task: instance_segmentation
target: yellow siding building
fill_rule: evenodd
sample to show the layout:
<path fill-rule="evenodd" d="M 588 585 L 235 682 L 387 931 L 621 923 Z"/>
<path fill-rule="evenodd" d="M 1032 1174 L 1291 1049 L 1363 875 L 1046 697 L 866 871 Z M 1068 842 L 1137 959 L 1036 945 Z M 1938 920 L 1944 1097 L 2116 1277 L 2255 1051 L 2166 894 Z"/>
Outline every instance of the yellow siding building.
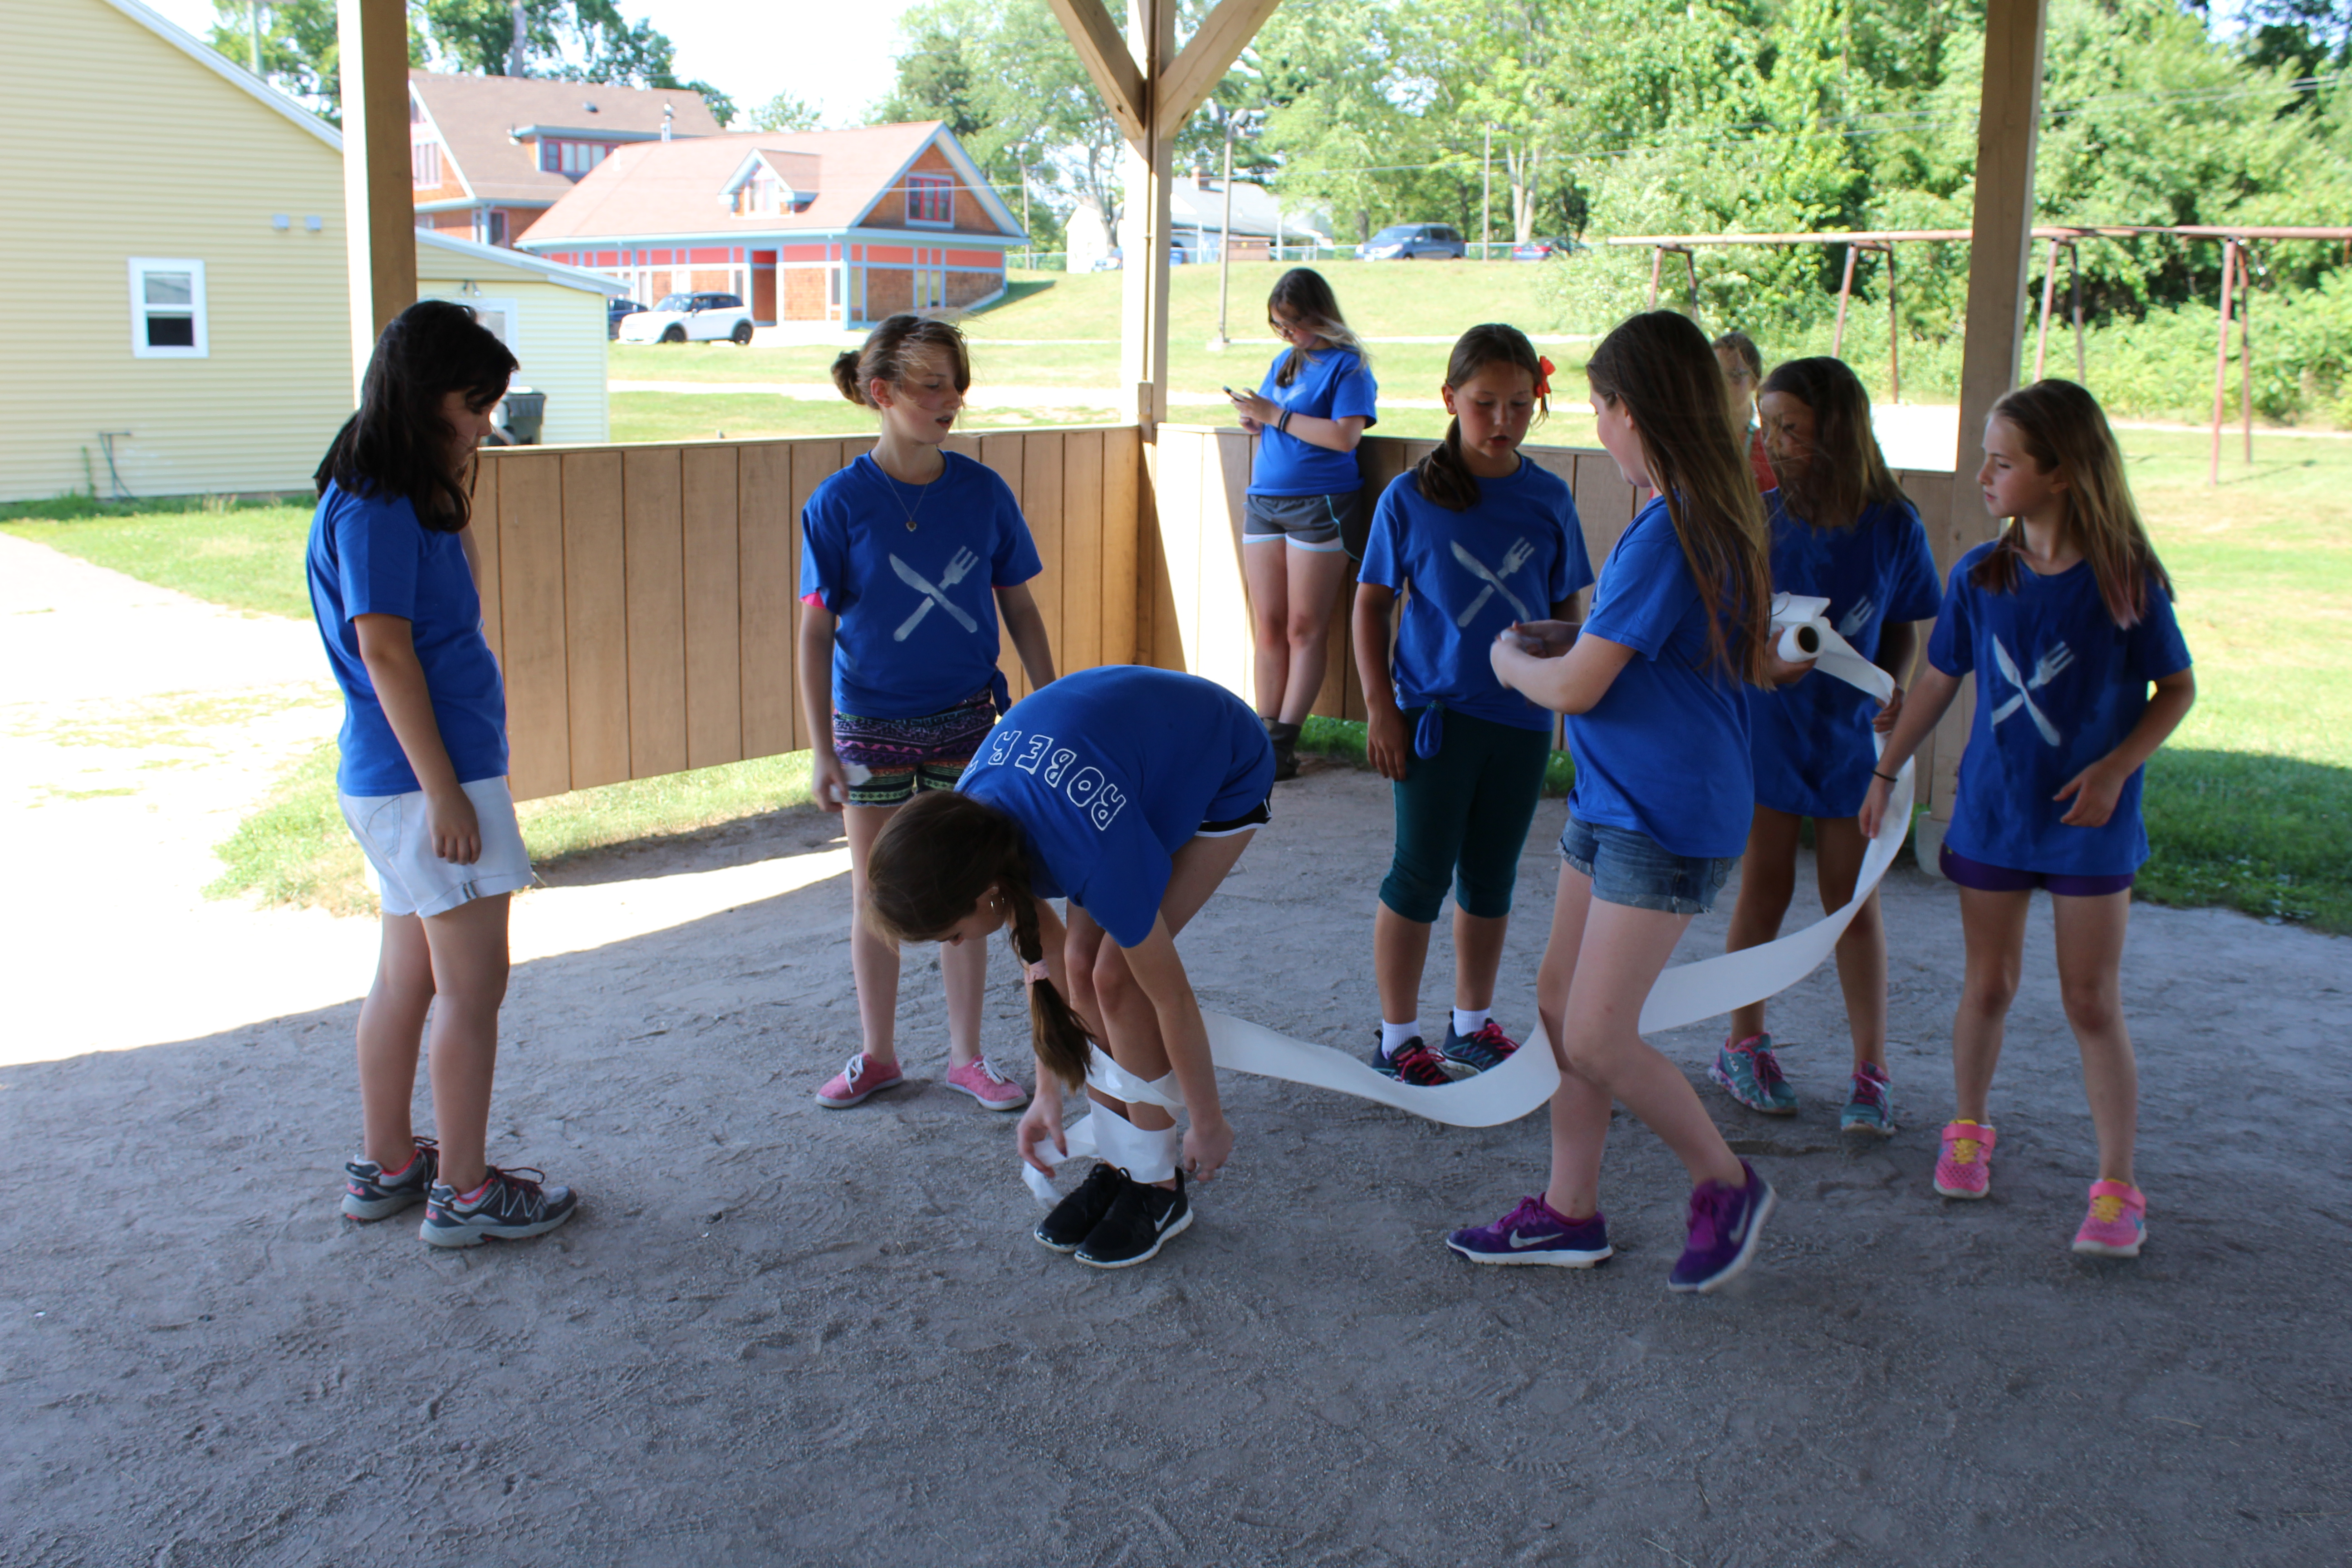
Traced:
<path fill-rule="evenodd" d="M 0 144 L 10 151 L 0 208 L 0 500 L 37 499 L 85 489 L 141 496 L 302 489 L 352 404 L 341 137 L 330 127 L 134 0 L 0 0 Z M 617 287 L 509 251 L 473 256 L 420 243 L 420 292 L 510 304 L 509 334 L 526 365 L 518 381 L 549 393 L 547 440 L 602 440 L 605 435 L 604 291 Z"/>

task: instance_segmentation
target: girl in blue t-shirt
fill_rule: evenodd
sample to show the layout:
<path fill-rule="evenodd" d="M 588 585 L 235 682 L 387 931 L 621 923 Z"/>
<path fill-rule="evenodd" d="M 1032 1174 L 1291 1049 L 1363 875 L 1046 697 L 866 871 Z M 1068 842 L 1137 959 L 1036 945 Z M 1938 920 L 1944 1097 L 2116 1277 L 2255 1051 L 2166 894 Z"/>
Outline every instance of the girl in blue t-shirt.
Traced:
<path fill-rule="evenodd" d="M 1549 367 L 1517 329 L 1491 323 L 1472 328 L 1454 346 L 1441 395 L 1453 419 L 1443 443 L 1382 493 L 1370 531 L 1352 613 L 1356 656 L 1368 706 L 1368 750 L 1374 767 L 1393 782 L 1396 848 L 1375 912 L 1374 955 L 1382 1020 L 1372 1065 L 1389 1077 L 1427 1088 L 1499 1064 L 1518 1047 L 1490 1014 L 1520 857 L 1549 763 L 1553 714 L 1496 681 L 1486 650 L 1496 634 L 1517 622 L 1570 619 L 1576 595 L 1593 581 L 1570 486 L 1518 452 L 1538 409 L 1548 409 Z M 1455 894 L 1454 1005 L 1441 1051 L 1429 1048 L 1420 1024 L 1420 991 L 1431 932 L 1450 883 Z M 1410 588 L 1396 631 L 1392 668 L 1389 632 L 1396 602 Z"/>
<path fill-rule="evenodd" d="M 1872 429 L 1868 392 L 1843 361 L 1818 356 L 1786 362 L 1764 380 L 1759 403 L 1779 485 L 1769 497 L 1772 588 L 1777 592 L 1827 599 L 1826 616 L 1847 642 L 1893 677 L 1896 695 L 1885 708 L 1833 677 L 1813 673 L 1787 686 L 1747 690 L 1756 798 L 1727 946 L 1734 952 L 1773 941 L 1792 899 L 1801 823 L 1811 817 L 1819 890 L 1824 910 L 1839 910 L 1851 898 L 1867 846 L 1854 821 L 1874 765 L 1874 734 L 1893 727 L 1919 645 L 1916 623 L 1932 620 L 1940 597 L 1932 552 L 1919 518 L 1888 470 Z M 1879 899 L 1874 889 L 1834 949 L 1853 1049 L 1850 1091 L 1840 1118 L 1841 1129 L 1889 1137 L 1895 1130 L 1885 1055 L 1887 1016 L 1886 945 Z M 1736 1010 L 1710 1076 L 1744 1106 L 1774 1114 L 1794 1113 L 1798 1099 L 1781 1074 L 1760 1002 Z"/>
<path fill-rule="evenodd" d="M 488 1165 L 486 1148 L 500 1009 L 509 975 L 509 899 L 533 880 L 508 784 L 503 680 L 483 633 L 471 498 L 475 455 L 518 362 L 464 305 L 425 300 L 406 309 L 382 332 L 362 381 L 360 409 L 339 433 L 314 476 L 320 497 L 307 548 L 307 577 L 316 622 L 346 705 L 337 784 L 341 812 L 378 877 L 383 924 L 379 965 L 357 1021 L 363 1148 L 347 1163 L 342 1213 L 358 1221 L 383 1219 L 424 1202 L 423 1240 L 445 1247 L 544 1234 L 572 1217 L 578 1194 L 533 1171 Z M 431 1089 L 437 1139 L 415 1136 L 410 1117 L 416 1066 L 429 1012 Z"/>
<path fill-rule="evenodd" d="M 1277 779 L 1295 777 L 1297 740 L 1324 681 L 1330 616 L 1347 572 L 1346 536 L 1352 533 L 1362 505 L 1356 450 L 1364 431 L 1375 423 L 1377 389 L 1363 345 L 1343 320 L 1329 284 L 1320 274 L 1301 267 L 1278 278 L 1268 300 L 1268 323 L 1288 346 L 1275 361 L 1255 394 L 1229 391 L 1244 429 L 1261 436 L 1244 509 L 1243 564 L 1254 626 L 1255 703 L 1276 752 Z"/>
<path fill-rule="evenodd" d="M 1943 715 L 1969 673 L 1978 677 L 1977 699 L 1938 865 L 1959 889 L 1967 955 L 1964 990 L 1954 1023 L 1955 1120 L 1944 1128 L 1934 1186 L 1947 1197 L 1983 1198 L 1996 1135 L 1986 1104 L 2019 974 L 2030 893 L 2039 886 L 2052 893 L 2060 985 L 2077 1043 L 2099 1147 L 2099 1169 L 2074 1250 L 2134 1258 L 2145 1238 L 2145 1199 L 2134 1184 L 2137 1068 L 2120 998 L 2120 967 L 2134 876 L 2149 853 L 2140 807 L 2143 766 L 2194 702 L 2192 663 L 2171 609 L 2169 581 L 2141 523 L 2111 430 L 2095 398 L 2078 384 L 2053 377 L 2004 395 L 1988 417 L 1979 481 L 1990 513 L 2011 521 L 1996 542 L 1969 551 L 1952 571 L 1922 673 L 1892 732 L 1859 816 L 1861 832 L 1873 836 L 1885 810 L 1892 777 Z"/>
<path fill-rule="evenodd" d="M 999 616 L 1034 687 L 1055 678 L 1044 622 L 1026 584 L 1043 567 L 1014 497 L 995 471 L 944 447 L 971 380 L 963 337 L 950 322 L 892 315 L 832 365 L 842 395 L 879 414 L 881 431 L 873 449 L 818 485 L 803 509 L 798 663 L 803 710 L 813 740 L 812 788 L 820 805 L 843 814 L 852 868 L 851 958 L 861 1026 L 861 1049 L 814 1096 L 824 1108 L 847 1108 L 906 1081 L 894 1047 L 900 955 L 861 918 L 870 847 L 894 813 L 922 791 L 950 791 L 1000 712 L 1012 704 L 999 665 Z M 941 951 L 950 1041 L 946 1084 L 994 1110 L 1018 1110 L 1030 1098 L 980 1051 L 986 953 L 977 945 Z"/>
<path fill-rule="evenodd" d="M 1769 650 L 1769 582 L 1763 508 L 1725 408 L 1725 379 L 1705 337 L 1685 316 L 1660 310 L 1633 317 L 1598 344 L 1587 364 L 1600 439 L 1629 484 L 1657 492 L 1621 536 L 1601 571 L 1592 609 L 1580 630 L 1549 622 L 1508 628 L 1491 647 L 1492 668 L 1501 683 L 1565 714 L 1576 772 L 1549 942 L 1538 974 L 1538 1013 L 1563 1074 L 1551 1105 L 1550 1184 L 1491 1226 L 1454 1232 L 1449 1244 L 1474 1261 L 1589 1267 L 1612 1253 L 1599 1204 L 1600 1168 L 1613 1100 L 1622 1102 L 1669 1144 L 1692 1176 L 1687 1244 L 1669 1279 L 1675 1290 L 1711 1290 L 1748 1264 L 1773 1202 L 1771 1187 L 1728 1148 L 1678 1067 L 1639 1037 L 1642 1004 L 1693 917 L 1709 908 L 1744 845 L 1753 799 L 1744 681 L 1789 674 Z"/>
<path fill-rule="evenodd" d="M 1095 1039 L 1119 1068 L 1182 1104 L 1191 1125 L 1181 1137 L 1164 1106 L 1090 1089 L 1100 1165 L 1034 1228 L 1040 1243 L 1097 1268 L 1139 1264 L 1192 1222 L 1183 1177 L 1210 1180 L 1231 1154 L 1234 1135 L 1223 1116 L 1206 1027 L 1173 940 L 1229 873 L 1267 811 L 1275 757 L 1261 723 L 1240 698 L 1199 677 L 1129 665 L 1079 671 L 1021 700 L 997 726 L 954 792 L 922 795 L 889 824 L 871 847 L 868 919 L 892 941 L 943 941 L 952 950 L 982 948 L 986 936 L 1006 926 L 1028 982 L 1040 1090 L 1018 1130 L 1022 1158 L 1050 1174 L 1038 1145 L 1050 1142 L 1066 1155 L 1060 1088 L 1086 1083 Z M 1066 928 L 1047 900 L 1066 899 Z"/>

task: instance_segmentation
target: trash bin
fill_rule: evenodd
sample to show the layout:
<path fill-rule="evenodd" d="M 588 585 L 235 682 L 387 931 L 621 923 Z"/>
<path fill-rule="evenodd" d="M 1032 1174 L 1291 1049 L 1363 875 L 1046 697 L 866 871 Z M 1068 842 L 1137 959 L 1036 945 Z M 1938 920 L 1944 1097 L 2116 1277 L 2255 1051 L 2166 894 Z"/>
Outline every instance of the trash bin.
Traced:
<path fill-rule="evenodd" d="M 526 387 L 515 386 L 509 388 L 500 405 L 503 418 L 499 421 L 512 442 L 518 445 L 540 445 L 547 395 Z"/>

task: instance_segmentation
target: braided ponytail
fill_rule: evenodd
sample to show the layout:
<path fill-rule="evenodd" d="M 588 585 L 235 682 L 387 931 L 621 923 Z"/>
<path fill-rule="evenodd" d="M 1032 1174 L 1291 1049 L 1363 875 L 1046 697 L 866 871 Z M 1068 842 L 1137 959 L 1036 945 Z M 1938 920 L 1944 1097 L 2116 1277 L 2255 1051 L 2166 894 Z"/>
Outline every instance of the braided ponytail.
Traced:
<path fill-rule="evenodd" d="M 874 842 L 867 858 L 866 918 L 869 926 L 889 942 L 933 941 L 970 915 L 992 890 L 1003 900 L 1010 914 L 1010 944 L 1024 966 L 1044 961 L 1043 934 L 1019 824 L 1007 812 L 958 791 L 924 792 L 893 816 Z M 1052 981 L 1042 979 L 1028 984 L 1034 1054 L 1044 1068 L 1073 1089 L 1084 1083 L 1096 1032 L 1067 1003 Z"/>
<path fill-rule="evenodd" d="M 1528 373 L 1542 412 L 1548 414 L 1548 369 L 1523 332 L 1505 323 L 1488 323 L 1473 327 L 1458 340 L 1450 355 L 1444 384 L 1451 389 L 1465 386 L 1490 363 L 1507 363 Z M 1444 440 L 1414 467 L 1416 485 L 1425 500 L 1453 511 L 1466 511 L 1478 503 L 1480 489 L 1462 451 L 1459 417 L 1450 419 Z"/>

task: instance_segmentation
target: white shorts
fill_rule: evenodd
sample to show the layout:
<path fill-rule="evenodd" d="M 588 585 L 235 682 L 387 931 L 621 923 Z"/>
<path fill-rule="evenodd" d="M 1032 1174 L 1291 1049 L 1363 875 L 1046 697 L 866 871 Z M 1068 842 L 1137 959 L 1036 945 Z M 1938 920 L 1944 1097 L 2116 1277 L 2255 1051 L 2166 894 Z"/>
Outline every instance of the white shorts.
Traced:
<path fill-rule="evenodd" d="M 475 807 L 481 837 L 480 858 L 469 865 L 443 860 L 434 854 L 423 791 L 388 796 L 337 796 L 345 818 L 377 876 L 383 914 L 431 916 L 445 913 L 476 899 L 513 892 L 530 887 L 534 879 L 507 780 L 498 776 L 460 785 Z"/>

